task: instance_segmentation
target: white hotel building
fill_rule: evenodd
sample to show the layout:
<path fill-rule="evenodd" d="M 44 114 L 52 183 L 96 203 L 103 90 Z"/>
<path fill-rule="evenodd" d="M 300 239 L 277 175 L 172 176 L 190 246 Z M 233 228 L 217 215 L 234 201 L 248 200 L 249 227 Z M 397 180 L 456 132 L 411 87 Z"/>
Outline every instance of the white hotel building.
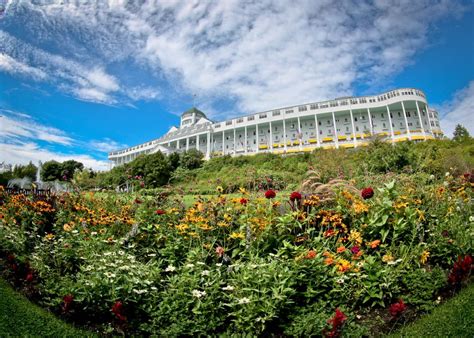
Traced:
<path fill-rule="evenodd" d="M 227 155 L 249 155 L 266 152 L 278 154 L 286 154 L 312 151 L 317 148 L 354 148 L 367 145 L 370 138 L 377 135 L 391 142 L 399 142 L 409 140 L 418 141 L 442 137 L 437 111 L 429 108 L 424 92 L 409 87 L 390 91 L 379 95 L 359 97 L 345 97 L 332 100 L 280 108 L 219 122 L 214 122 L 208 119 L 203 112 L 194 108 L 182 113 L 180 127 L 173 127 L 162 137 L 139 145 L 109 153 L 109 159 L 115 165 L 120 165 L 131 161 L 141 154 L 148 154 L 160 151 L 166 154 L 196 149 L 204 153 L 206 158 Z"/>

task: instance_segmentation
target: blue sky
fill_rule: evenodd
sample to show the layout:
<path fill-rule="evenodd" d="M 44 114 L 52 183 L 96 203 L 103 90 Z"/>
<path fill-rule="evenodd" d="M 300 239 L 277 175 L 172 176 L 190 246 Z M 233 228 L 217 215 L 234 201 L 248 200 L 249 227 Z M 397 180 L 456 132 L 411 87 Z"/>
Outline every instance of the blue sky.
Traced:
<path fill-rule="evenodd" d="M 463 123 L 474 135 L 474 11 L 472 2 L 462 1 L 277 1 L 169 1 L 144 3 L 119 1 L 78 2 L 74 1 L 0 1 L 4 9 L 0 19 L 0 162 L 21 163 L 74 158 L 95 169 L 107 169 L 107 151 L 157 138 L 178 122 L 181 112 L 195 105 L 213 119 L 218 120 L 274 108 L 348 95 L 368 95 L 399 87 L 419 87 L 427 94 L 429 103 L 440 111 L 443 130 L 450 136 L 456 123 Z"/>

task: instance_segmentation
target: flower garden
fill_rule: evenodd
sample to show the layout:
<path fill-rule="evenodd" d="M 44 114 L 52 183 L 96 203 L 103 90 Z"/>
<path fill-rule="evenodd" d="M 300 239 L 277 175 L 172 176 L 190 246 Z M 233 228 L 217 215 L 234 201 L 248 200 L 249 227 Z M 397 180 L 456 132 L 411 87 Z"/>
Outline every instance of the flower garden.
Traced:
<path fill-rule="evenodd" d="M 420 174 L 408 176 L 387 175 L 370 186 L 357 182 L 339 179 L 324 183 L 312 182 L 296 191 L 263 190 L 250 192 L 242 188 L 234 195 L 224 195 L 222 187 L 216 187 L 215 194 L 196 198 L 191 205 L 183 205 L 183 197 L 170 190 L 154 194 L 70 193 L 46 197 L 0 194 L 0 255 L 3 267 L 2 274 L 38 303 L 70 321 L 104 333 L 153 334 L 168 336 L 230 334 L 234 333 L 259 335 L 322 336 L 328 337 L 374 335 L 389 331 L 431 309 L 469 282 L 473 265 L 474 212 L 472 203 L 474 178 L 470 173 L 455 175 L 448 172 L 442 178 Z"/>

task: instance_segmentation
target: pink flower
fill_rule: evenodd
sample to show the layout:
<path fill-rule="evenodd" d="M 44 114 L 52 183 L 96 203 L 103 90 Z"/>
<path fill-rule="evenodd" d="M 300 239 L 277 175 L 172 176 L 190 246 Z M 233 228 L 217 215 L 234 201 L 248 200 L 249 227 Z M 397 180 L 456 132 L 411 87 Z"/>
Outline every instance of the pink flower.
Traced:
<path fill-rule="evenodd" d="M 352 254 L 356 254 L 360 252 L 360 247 L 358 246 L 353 246 L 351 249 Z"/>
<path fill-rule="evenodd" d="M 223 256 L 225 251 L 223 247 L 219 246 L 217 246 L 215 251 L 218 256 L 221 257 Z"/>

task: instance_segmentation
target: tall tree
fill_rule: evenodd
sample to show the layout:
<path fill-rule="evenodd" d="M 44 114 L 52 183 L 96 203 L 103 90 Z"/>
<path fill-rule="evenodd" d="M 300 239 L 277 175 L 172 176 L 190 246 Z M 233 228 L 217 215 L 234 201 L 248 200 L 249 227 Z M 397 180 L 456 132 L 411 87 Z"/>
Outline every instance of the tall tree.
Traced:
<path fill-rule="evenodd" d="M 470 135 L 468 131 L 465 127 L 460 124 L 457 124 L 454 131 L 453 136 L 453 140 L 458 142 L 462 142 L 470 139 Z"/>

